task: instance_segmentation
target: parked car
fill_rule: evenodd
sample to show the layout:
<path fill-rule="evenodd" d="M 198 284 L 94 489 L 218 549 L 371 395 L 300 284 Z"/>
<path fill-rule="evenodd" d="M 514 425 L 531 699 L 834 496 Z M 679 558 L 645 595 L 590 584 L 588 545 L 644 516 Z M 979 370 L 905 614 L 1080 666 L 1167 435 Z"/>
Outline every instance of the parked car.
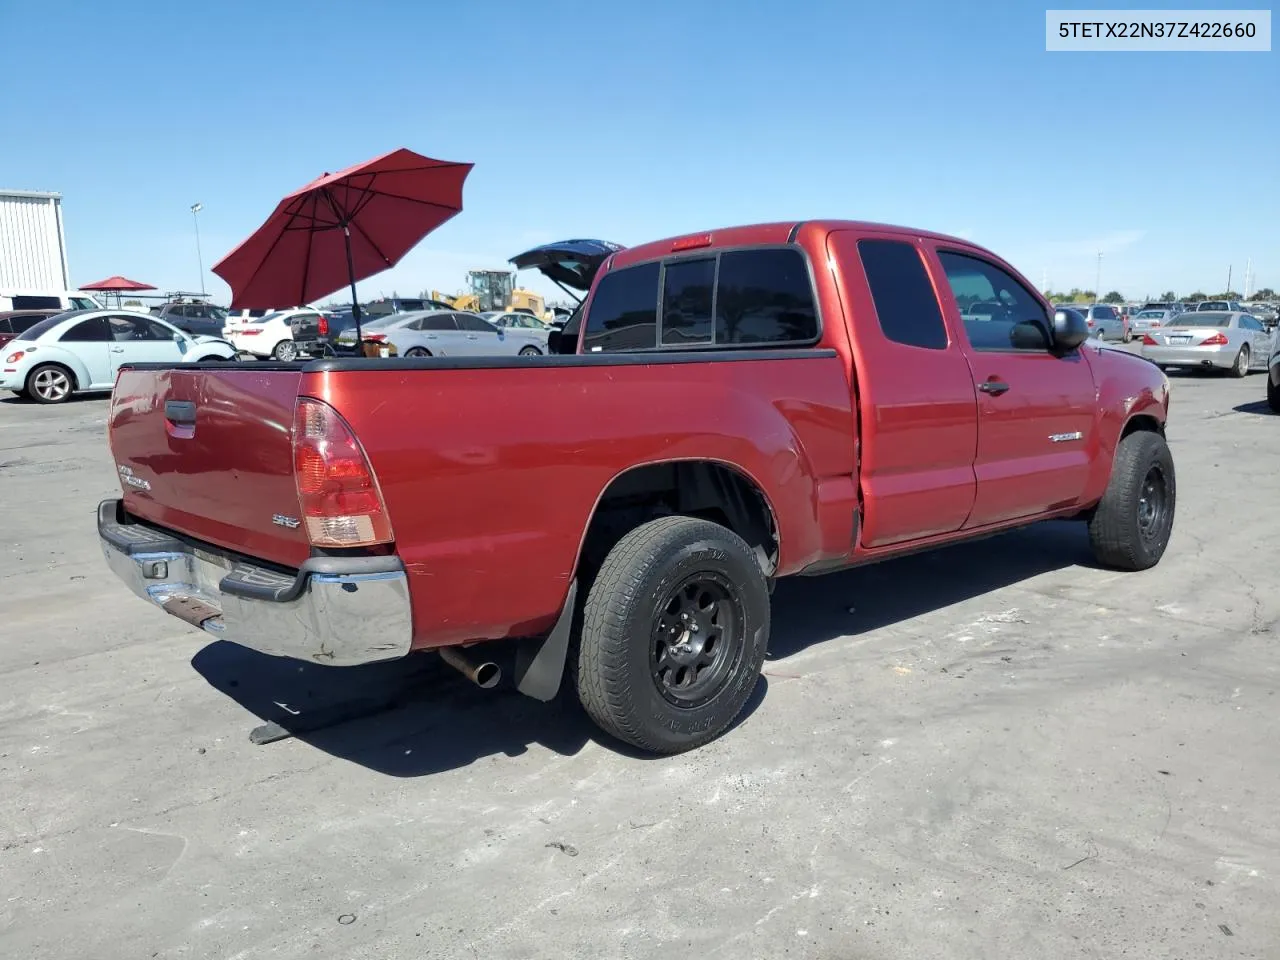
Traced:
<path fill-rule="evenodd" d="M 82 309 L 102 309 L 102 304 L 92 295 L 84 291 L 44 290 L 24 288 L 0 288 L 0 312 L 6 312 L 40 310 L 53 310 L 59 312 Z"/>
<path fill-rule="evenodd" d="M 534 316 L 520 311 L 492 311 L 477 315 L 499 329 L 530 334 L 539 338 L 542 344 L 546 343 L 552 328 L 549 324 L 545 323 Z"/>
<path fill-rule="evenodd" d="M 1264 368 L 1273 351 L 1275 335 L 1253 316 L 1240 312 L 1215 312 L 1198 310 L 1178 316 L 1171 326 L 1143 333 L 1141 355 L 1164 369 L 1173 366 L 1207 368 L 1229 371 L 1236 377 L 1245 377 L 1250 370 Z"/>
<path fill-rule="evenodd" d="M 608 733 L 647 752 L 676 753 L 709 742 L 730 727 L 756 686 L 769 642 L 771 585 L 780 577 L 837 570 L 1055 518 L 1084 521 L 1098 562 L 1125 571 L 1157 565 L 1172 532 L 1176 496 L 1175 465 L 1164 437 L 1170 382 L 1151 364 L 1124 351 L 1083 348 L 1089 332 L 1074 313 L 1051 311 L 1032 285 L 1000 257 L 965 240 L 878 224 L 812 221 L 720 229 L 617 251 L 596 272 L 579 329 L 559 334 L 577 344 L 575 356 L 321 360 L 292 371 L 207 364 L 179 375 L 156 369 L 123 370 L 107 422 L 122 494 L 99 505 L 98 534 L 109 566 L 137 596 L 220 639 L 318 664 L 348 666 L 432 650 L 483 687 L 497 682 L 501 667 L 479 642 L 513 638 L 516 689 L 550 701 L 568 674 L 588 715 Z M 200 444 L 174 443 L 169 408 L 200 418 Z M 956 299 L 973 295 L 1004 310 L 962 319 Z"/>
<path fill-rule="evenodd" d="M 229 326 L 223 332 L 238 351 L 258 357 L 287 362 L 303 357 L 324 355 L 329 328 L 329 321 L 320 311 L 310 308 L 299 308 L 268 313 L 248 323 Z"/>
<path fill-rule="evenodd" d="M 38 322 L 63 311 L 55 310 L 29 310 L 25 311 L 12 311 L 0 312 L 0 348 L 6 344 Z"/>
<path fill-rule="evenodd" d="M 523 356 L 537 356 L 547 353 L 547 334 L 514 327 L 498 327 L 476 314 L 454 311 L 426 311 L 421 313 L 404 315 L 410 318 L 407 322 L 394 325 L 382 332 L 402 357 Z"/>
<path fill-rule="evenodd" d="M 1254 303 L 1244 305 L 1245 310 L 1269 328 L 1275 327 L 1280 321 L 1280 311 L 1274 306 L 1264 303 Z"/>
<path fill-rule="evenodd" d="M 1145 303 L 1141 306 L 1140 311 L 1155 310 L 1159 310 L 1168 311 L 1175 315 L 1182 312 L 1186 309 L 1184 304 L 1174 301 L 1154 301 Z"/>
<path fill-rule="evenodd" d="M 1101 340 L 1115 340 L 1127 343 L 1132 340 L 1132 332 L 1128 321 L 1118 313 L 1114 307 L 1104 304 L 1094 304 L 1090 305 L 1078 305 L 1077 308 L 1084 316 L 1091 335 Z"/>
<path fill-rule="evenodd" d="M 0 388 L 44 404 L 61 403 L 76 393 L 111 391 L 120 367 L 132 363 L 225 361 L 235 359 L 235 349 L 224 340 L 186 333 L 163 320 L 135 312 L 111 310 L 66 311 L 45 318 L 20 333 L 0 351 Z"/>
<path fill-rule="evenodd" d="M 388 334 L 391 329 L 409 323 L 424 311 L 405 313 L 383 314 L 370 319 L 362 318 L 360 330 L 362 339 L 378 343 L 388 343 Z M 352 318 L 349 325 L 342 329 L 334 341 L 335 346 L 339 352 L 355 353 L 356 344 L 356 329 Z"/>
<path fill-rule="evenodd" d="M 1238 301 L 1216 300 L 1206 300 L 1198 303 L 1196 307 L 1196 312 L 1244 312 L 1244 309 Z"/>
<path fill-rule="evenodd" d="M 413 313 L 436 309 L 454 309 L 450 304 L 429 298 L 406 298 L 392 297 L 375 299 L 361 306 L 362 318 L 374 318 L 395 313 Z"/>
<path fill-rule="evenodd" d="M 153 306 L 150 310 L 151 315 L 158 317 L 188 333 L 211 336 L 220 338 L 224 336 L 224 329 L 227 325 L 228 315 L 225 309 L 208 303 L 196 302 L 176 302 Z"/>
<path fill-rule="evenodd" d="M 1177 314 L 1169 309 L 1144 309 L 1134 314 L 1130 322 L 1132 335 L 1136 336 L 1149 330 L 1169 325 L 1175 321 Z"/>

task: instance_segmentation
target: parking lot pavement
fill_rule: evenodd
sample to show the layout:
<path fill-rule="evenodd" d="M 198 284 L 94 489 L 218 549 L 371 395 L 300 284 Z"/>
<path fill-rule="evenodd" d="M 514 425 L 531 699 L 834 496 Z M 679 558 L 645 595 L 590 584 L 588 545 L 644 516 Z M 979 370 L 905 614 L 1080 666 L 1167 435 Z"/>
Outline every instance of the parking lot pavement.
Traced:
<path fill-rule="evenodd" d="M 116 491 L 100 398 L 49 408 L 0 401 L 0 494 L 3 500 L 0 639 L 0 957 L 115 958 L 726 957 L 1259 957 L 1280 955 L 1280 824 L 1278 596 L 1280 419 L 1265 412 L 1263 380 L 1175 376 L 1170 439 L 1179 475 L 1178 521 L 1164 563 L 1147 574 L 1116 574 L 1091 567 L 1083 527 L 1060 523 L 844 574 L 778 585 L 770 663 L 746 720 L 716 744 L 679 758 L 639 759 L 602 744 L 574 711 L 475 689 L 427 661 L 342 672 L 269 659 L 203 636 L 141 604 L 110 577 L 95 544 L 94 505 Z M 403 695 L 393 710 L 260 747 L 247 738 L 260 719 L 391 686 Z"/>

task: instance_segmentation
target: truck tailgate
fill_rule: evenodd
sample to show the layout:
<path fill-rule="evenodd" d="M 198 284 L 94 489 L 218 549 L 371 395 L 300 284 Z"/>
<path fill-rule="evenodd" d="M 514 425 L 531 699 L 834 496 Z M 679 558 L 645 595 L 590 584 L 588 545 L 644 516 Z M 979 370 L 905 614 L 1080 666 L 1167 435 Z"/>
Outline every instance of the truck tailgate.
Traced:
<path fill-rule="evenodd" d="M 254 363 L 178 368 L 123 369 L 117 381 L 108 420 L 110 443 L 128 513 L 154 524 L 258 559 L 292 567 L 300 565 L 310 554 L 306 533 L 298 522 L 301 515 L 292 461 L 292 424 L 301 371 Z"/>

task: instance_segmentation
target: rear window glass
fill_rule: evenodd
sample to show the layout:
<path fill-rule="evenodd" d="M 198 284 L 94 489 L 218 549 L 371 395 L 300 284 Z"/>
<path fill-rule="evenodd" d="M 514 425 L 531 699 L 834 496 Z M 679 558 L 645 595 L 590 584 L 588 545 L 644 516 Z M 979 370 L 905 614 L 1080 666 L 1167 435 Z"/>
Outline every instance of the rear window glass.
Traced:
<path fill-rule="evenodd" d="M 1225 301 L 1204 301 L 1197 307 L 1198 311 L 1224 311 L 1229 309 L 1229 304 Z"/>
<path fill-rule="evenodd" d="M 662 337 L 662 344 L 676 346 L 694 343 L 711 343 L 713 334 L 713 290 L 716 260 L 706 259 L 678 261 L 667 264 L 664 275 Z"/>
<path fill-rule="evenodd" d="M 930 349 L 945 349 L 949 344 L 939 304 L 917 250 L 910 244 L 899 241 L 877 240 L 863 240 L 858 243 L 858 250 L 872 295 L 881 330 L 889 340 L 905 345 Z"/>
<path fill-rule="evenodd" d="M 657 344 L 657 314 L 659 263 L 653 262 L 611 272 L 602 277 L 596 288 L 588 317 L 584 342 L 584 352 L 606 352 L 654 348 Z"/>
<path fill-rule="evenodd" d="M 819 334 L 817 315 L 809 274 L 803 257 L 796 249 L 761 249 L 729 252 L 721 255 L 717 285 L 715 343 L 731 344 L 801 343 L 816 340 Z"/>
<path fill-rule="evenodd" d="M 1189 314 L 1185 314 L 1177 319 L 1177 326 L 1186 327 L 1228 327 L 1231 317 L 1230 313 L 1207 313 L 1197 312 Z"/>
<path fill-rule="evenodd" d="M 1094 316 L 1099 319 L 1107 320 L 1116 318 L 1116 313 L 1111 307 L 1094 307 Z"/>

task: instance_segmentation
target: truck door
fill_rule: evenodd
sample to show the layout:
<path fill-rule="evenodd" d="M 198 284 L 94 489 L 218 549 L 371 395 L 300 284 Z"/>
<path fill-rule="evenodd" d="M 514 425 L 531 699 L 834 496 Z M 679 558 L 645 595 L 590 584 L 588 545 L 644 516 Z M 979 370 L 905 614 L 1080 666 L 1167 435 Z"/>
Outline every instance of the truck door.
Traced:
<path fill-rule="evenodd" d="M 1091 462 L 1098 454 L 1095 389 L 1091 366 L 1079 349 L 1061 356 L 1051 349 L 1051 320 L 1043 303 L 1007 269 L 973 252 L 938 247 L 934 251 L 934 270 L 946 284 L 945 310 L 954 333 L 962 340 L 978 394 L 978 431 L 974 467 L 977 483 L 976 497 L 965 530 L 1072 506 L 1084 492 Z"/>
<path fill-rule="evenodd" d="M 837 268 L 837 284 L 849 327 L 860 422 L 859 480 L 863 502 L 861 544 L 870 548 L 959 530 L 972 510 L 976 489 L 973 460 L 977 437 L 977 402 L 969 366 L 960 345 L 948 334 L 937 295 L 926 269 L 919 243 L 901 235 L 839 229 L 828 236 L 828 255 Z"/>

